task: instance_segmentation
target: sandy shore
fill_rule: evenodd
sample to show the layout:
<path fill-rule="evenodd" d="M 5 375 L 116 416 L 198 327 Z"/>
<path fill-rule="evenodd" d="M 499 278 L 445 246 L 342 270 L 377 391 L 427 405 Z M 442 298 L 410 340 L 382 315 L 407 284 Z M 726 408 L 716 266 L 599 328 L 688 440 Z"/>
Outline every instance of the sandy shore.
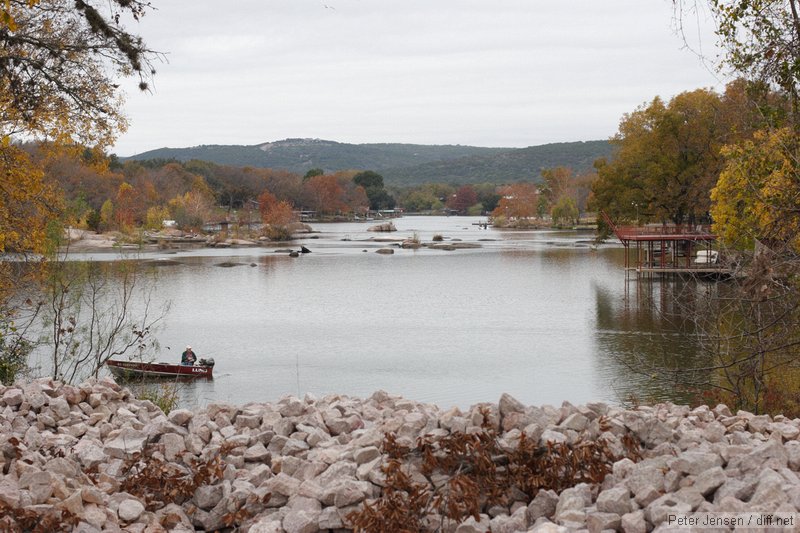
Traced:
<path fill-rule="evenodd" d="M 101 250 L 113 250 L 117 242 L 117 235 L 109 233 L 100 234 L 89 231 L 69 228 L 66 233 L 69 240 L 68 251 Z"/>
<path fill-rule="evenodd" d="M 219 242 L 208 242 L 201 236 L 187 236 L 178 231 L 165 233 L 163 243 L 150 242 L 134 243 L 127 241 L 123 234 L 117 232 L 99 233 L 77 229 L 68 229 L 65 236 L 69 238 L 69 244 L 63 248 L 69 252 L 100 252 L 104 251 L 115 252 L 122 250 L 138 250 L 151 251 L 174 245 L 182 248 L 189 247 L 204 247 L 208 246 L 221 247 L 246 247 L 257 246 L 261 243 L 257 241 L 242 239 L 226 239 Z"/>

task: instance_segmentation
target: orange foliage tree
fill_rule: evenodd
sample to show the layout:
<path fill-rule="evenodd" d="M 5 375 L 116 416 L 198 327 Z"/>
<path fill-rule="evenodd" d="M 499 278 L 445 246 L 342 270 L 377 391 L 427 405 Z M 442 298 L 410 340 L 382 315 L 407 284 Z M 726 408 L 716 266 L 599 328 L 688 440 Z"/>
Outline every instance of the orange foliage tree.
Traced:
<path fill-rule="evenodd" d="M 280 200 L 268 191 L 264 191 L 258 198 L 259 210 L 261 214 L 262 221 L 266 224 L 273 226 L 285 226 L 297 220 L 292 206 L 289 202 Z"/>
<path fill-rule="evenodd" d="M 495 217 L 503 216 L 510 220 L 515 219 L 525 219 L 537 217 L 537 211 L 540 199 L 540 193 L 538 188 L 535 184 L 529 183 L 517 183 L 500 189 L 501 198 L 492 214 Z"/>
<path fill-rule="evenodd" d="M 315 175 L 307 180 L 304 184 L 304 189 L 310 207 L 320 214 L 333 214 L 344 211 L 348 211 L 349 207 L 343 198 L 345 191 L 336 176 L 332 175 Z"/>
<path fill-rule="evenodd" d="M 121 229 L 128 228 L 132 226 L 143 218 L 142 214 L 144 205 L 141 193 L 130 184 L 123 182 L 119 187 L 117 194 L 115 205 L 115 220 Z"/>

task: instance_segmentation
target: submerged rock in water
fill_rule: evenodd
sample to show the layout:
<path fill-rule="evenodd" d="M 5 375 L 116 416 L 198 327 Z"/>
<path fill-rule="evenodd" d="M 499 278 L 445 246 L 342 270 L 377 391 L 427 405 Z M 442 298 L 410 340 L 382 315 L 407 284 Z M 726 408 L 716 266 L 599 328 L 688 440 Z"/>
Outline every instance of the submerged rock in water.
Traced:
<path fill-rule="evenodd" d="M 455 242 L 455 240 L 450 243 L 432 243 L 427 246 L 431 249 L 446 250 L 450 251 L 460 249 L 473 249 L 483 247 L 479 243 L 465 242 Z"/>
<path fill-rule="evenodd" d="M 157 258 L 157 259 L 146 261 L 143 263 L 149 266 L 173 266 L 182 265 L 183 263 L 179 261 L 173 259 L 161 258 Z"/>
<path fill-rule="evenodd" d="M 393 232 L 397 230 L 393 222 L 388 222 L 376 225 L 367 228 L 367 232 Z"/>

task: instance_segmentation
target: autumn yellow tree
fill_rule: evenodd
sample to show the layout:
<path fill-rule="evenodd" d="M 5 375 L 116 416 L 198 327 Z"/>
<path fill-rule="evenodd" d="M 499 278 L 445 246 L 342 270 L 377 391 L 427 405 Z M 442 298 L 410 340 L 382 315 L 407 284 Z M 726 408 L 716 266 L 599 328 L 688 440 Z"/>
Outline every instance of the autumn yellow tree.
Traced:
<path fill-rule="evenodd" d="M 44 183 L 41 170 L 32 165 L 28 155 L 17 147 L 10 145 L 6 139 L 0 145 L 0 166 L 2 173 L 0 180 L 0 254 L 16 254 L 21 257 L 31 253 L 40 253 L 44 251 L 45 227 L 48 219 L 53 216 L 51 209 L 58 207 L 51 204 L 52 197 L 51 192 Z M 7 261 L 0 261 L 0 297 L 4 301 L 8 290 L 15 281 L 12 275 L 12 265 Z"/>
<path fill-rule="evenodd" d="M 720 66 L 728 67 L 743 77 L 727 86 L 723 101 L 722 125 L 730 134 L 722 151 L 724 162 L 711 198 L 715 229 L 728 245 L 749 248 L 755 239 L 790 244 L 797 229 L 797 202 L 800 197 L 800 166 L 797 161 L 800 127 L 800 49 L 797 44 L 800 33 L 800 0 L 707 0 L 717 27 L 716 32 L 722 52 L 719 57 Z M 674 0 L 680 16 L 676 18 L 680 24 L 688 11 L 685 0 Z"/>
<path fill-rule="evenodd" d="M 555 225 L 569 225 L 576 224 L 578 221 L 579 212 L 574 200 L 570 197 L 564 194 L 551 209 L 551 216 L 552 220 Z"/>
<path fill-rule="evenodd" d="M 709 193 L 716 181 L 721 165 L 719 150 L 726 140 L 727 132 L 720 127 L 720 96 L 706 88 L 678 94 L 667 103 L 657 96 L 650 103 L 623 117 L 617 134 L 612 140 L 616 150 L 610 160 L 596 163 L 598 178 L 592 186 L 596 207 L 609 213 L 613 218 L 633 220 L 635 216 L 644 221 L 695 223 L 707 214 L 710 204 Z"/>
<path fill-rule="evenodd" d="M 756 412 L 782 413 L 790 418 L 800 414 L 800 334 L 797 327 L 800 310 L 798 235 L 800 231 L 800 169 L 798 165 L 800 118 L 800 49 L 797 45 L 800 34 L 800 2 L 796 0 L 708 0 L 720 47 L 719 64 L 742 77 L 727 86 L 715 117 L 717 128 L 715 143 L 719 146 L 719 171 L 708 195 L 714 230 L 719 235 L 723 261 L 736 270 L 737 276 L 705 293 L 704 299 L 691 307 L 694 334 L 706 352 L 697 367 L 685 366 L 667 371 L 670 379 L 704 393 L 704 399 L 712 405 L 723 401 L 733 408 Z M 675 0 L 679 23 L 697 5 L 693 0 Z M 614 189 L 595 189 L 600 201 L 613 200 Z M 623 189 L 617 189 L 621 209 L 630 198 Z M 608 175 L 608 169 L 600 169 L 601 180 Z M 654 369 L 643 367 L 649 375 Z"/>
<path fill-rule="evenodd" d="M 38 258 L 45 250 L 45 241 L 47 223 L 53 216 L 58 203 L 45 183 L 41 169 L 32 163 L 28 154 L 16 146 L 12 145 L 7 137 L 0 139 L 0 255 L 3 259 L 0 263 L 0 382 L 5 383 L 12 381 L 27 365 L 27 358 L 33 345 L 25 335 L 26 326 L 32 323 L 39 309 L 30 299 L 23 297 L 12 303 L 12 295 L 20 296 L 20 290 L 37 277 L 41 263 Z"/>
<path fill-rule="evenodd" d="M 148 209 L 146 215 L 146 229 L 155 231 L 160 230 L 163 226 L 164 220 L 168 220 L 170 216 L 170 213 L 167 207 L 163 206 L 153 206 Z"/>
<path fill-rule="evenodd" d="M 121 21 L 128 17 L 138 20 L 148 8 L 149 3 L 136 0 L 5 0 L 0 6 L 0 124 L 0 134 L 7 136 L 18 134 L 35 135 L 51 140 L 75 142 L 88 146 L 107 145 L 126 124 L 120 110 L 120 95 L 116 77 L 138 74 L 141 89 L 146 89 L 148 80 L 153 73 L 152 62 L 155 56 L 139 37 L 127 31 Z"/>
<path fill-rule="evenodd" d="M 96 0 L 7 0 L 0 4 L 0 153 L 0 192 L 6 205 L 11 201 L 42 207 L 55 207 L 57 203 L 42 184 L 43 174 L 40 166 L 27 157 L 12 140 L 19 136 L 64 146 L 106 147 L 126 125 L 121 109 L 121 99 L 116 78 L 120 75 L 138 74 L 142 88 L 146 88 L 148 79 L 153 73 L 151 62 L 155 56 L 138 37 L 125 30 L 120 21 L 126 16 L 137 19 L 143 15 L 149 4 L 135 0 L 113 0 L 109 2 Z M 29 251 L 40 251 L 44 228 L 30 223 L 45 223 L 45 218 L 39 217 L 33 220 L 8 216 L 2 232 L 28 236 L 17 243 L 30 245 Z M 15 240 L 4 236 L 3 241 Z"/>
<path fill-rule="evenodd" d="M 120 110 L 121 101 L 116 78 L 120 75 L 138 74 L 142 88 L 146 88 L 148 79 L 153 73 L 151 62 L 155 56 L 140 38 L 127 31 L 120 21 L 126 16 L 139 19 L 148 7 L 146 2 L 126 0 L 5 0 L 0 6 L 0 158 L 0 200 L 4 205 L 19 204 L 38 215 L 32 217 L 6 216 L 0 241 L 5 243 L 0 252 L 6 251 L 8 245 L 27 246 L 26 251 L 41 251 L 47 212 L 54 218 L 53 208 L 59 204 L 44 184 L 41 166 L 33 162 L 12 140 L 18 136 L 62 145 L 107 146 L 126 125 Z"/>
<path fill-rule="evenodd" d="M 213 195 L 206 189 L 191 190 L 170 200 L 168 206 L 172 217 L 181 229 L 191 229 L 195 230 L 201 228 L 205 222 L 209 219 L 213 210 Z"/>
<path fill-rule="evenodd" d="M 726 164 L 712 193 L 714 228 L 726 244 L 739 248 L 752 248 L 756 240 L 782 248 L 786 246 L 800 253 L 800 189 L 798 185 L 800 148 L 800 140 L 790 127 L 773 131 L 764 130 L 756 132 L 753 139 L 724 149 Z"/>
<path fill-rule="evenodd" d="M 800 2 L 796 0 L 709 0 L 709 6 L 717 24 L 717 34 L 724 53 L 720 57 L 720 62 L 742 75 L 748 81 L 739 83 L 748 91 L 737 90 L 739 107 L 756 116 L 757 125 L 752 136 L 736 139 L 723 149 L 724 166 L 711 196 L 715 230 L 727 245 L 739 248 L 751 248 L 756 240 L 787 252 L 798 251 L 800 184 L 800 164 L 798 160 L 800 141 L 800 49 L 797 44 L 800 33 Z M 754 88 L 761 96 L 753 96 Z"/>

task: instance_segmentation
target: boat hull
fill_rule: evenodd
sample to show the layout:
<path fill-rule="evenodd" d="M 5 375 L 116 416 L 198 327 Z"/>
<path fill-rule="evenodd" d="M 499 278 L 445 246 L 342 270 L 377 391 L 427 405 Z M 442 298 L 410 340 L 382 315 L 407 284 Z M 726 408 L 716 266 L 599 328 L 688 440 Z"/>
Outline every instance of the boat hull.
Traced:
<path fill-rule="evenodd" d="M 185 365 L 179 365 L 161 362 L 155 363 L 147 363 L 132 361 L 125 361 L 110 360 L 105 363 L 114 376 L 126 379 L 139 377 L 160 378 L 187 378 L 191 379 L 200 378 L 204 378 L 208 379 L 213 377 L 213 366 L 207 366 L 195 365 L 191 366 Z"/>

